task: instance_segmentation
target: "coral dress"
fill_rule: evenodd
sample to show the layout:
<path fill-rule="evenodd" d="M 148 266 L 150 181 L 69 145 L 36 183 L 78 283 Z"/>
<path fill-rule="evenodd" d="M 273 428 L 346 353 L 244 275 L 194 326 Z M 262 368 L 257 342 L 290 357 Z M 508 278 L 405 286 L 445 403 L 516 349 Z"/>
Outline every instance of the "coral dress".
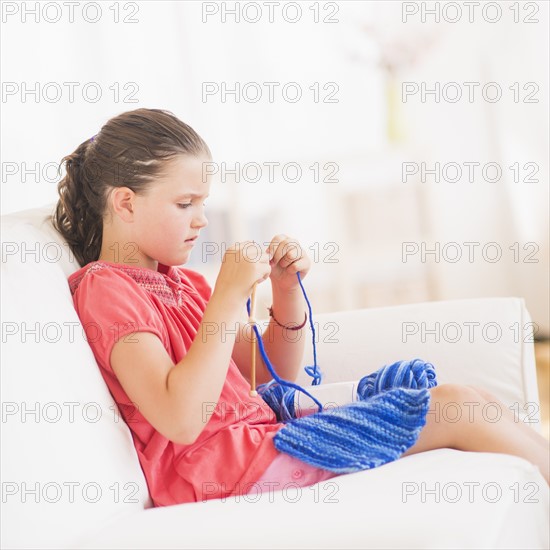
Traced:
<path fill-rule="evenodd" d="M 273 437 L 284 424 L 278 423 L 275 414 L 260 396 L 250 398 L 249 385 L 231 358 L 219 403 L 208 405 L 208 413 L 213 413 L 197 440 L 191 445 L 176 444 L 157 432 L 131 402 L 111 368 L 110 357 L 113 344 L 121 338 L 133 339 L 132 333 L 142 331 L 156 334 L 175 364 L 183 358 L 193 342 L 212 291 L 204 277 L 191 269 L 160 264 L 158 270 L 94 260 L 68 277 L 74 304 L 104 379 L 131 431 L 135 447 L 155 506 L 163 506 L 211 499 L 246 493 L 280 454 L 273 444 Z"/>

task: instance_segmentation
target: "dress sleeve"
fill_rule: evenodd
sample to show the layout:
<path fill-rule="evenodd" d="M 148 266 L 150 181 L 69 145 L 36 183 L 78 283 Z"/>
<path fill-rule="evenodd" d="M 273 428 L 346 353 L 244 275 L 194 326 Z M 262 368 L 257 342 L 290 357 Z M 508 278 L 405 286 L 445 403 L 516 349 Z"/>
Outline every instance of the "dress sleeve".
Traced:
<path fill-rule="evenodd" d="M 122 273 L 107 269 L 102 269 L 85 274 L 73 296 L 73 303 L 84 329 L 87 340 L 98 362 L 107 370 L 111 372 L 110 356 L 114 344 L 123 338 L 127 342 L 137 342 L 137 336 L 131 334 L 137 332 L 150 332 L 158 336 L 165 346 L 169 338 L 161 316 L 148 295 L 132 278 Z"/>

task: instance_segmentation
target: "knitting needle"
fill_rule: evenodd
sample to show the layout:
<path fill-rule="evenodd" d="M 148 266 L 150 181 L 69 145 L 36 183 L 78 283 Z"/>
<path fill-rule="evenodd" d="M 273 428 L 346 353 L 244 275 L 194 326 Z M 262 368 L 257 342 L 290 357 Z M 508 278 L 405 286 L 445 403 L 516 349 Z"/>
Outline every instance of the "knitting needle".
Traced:
<path fill-rule="evenodd" d="M 250 397 L 256 397 L 258 394 L 255 388 L 256 388 L 256 341 L 254 328 L 255 322 L 254 316 L 255 312 L 255 298 L 257 282 L 256 284 L 255 282 L 252 289 L 251 298 L 249 319 L 249 323 L 251 327 L 252 352 L 251 353 L 251 384 Z"/>

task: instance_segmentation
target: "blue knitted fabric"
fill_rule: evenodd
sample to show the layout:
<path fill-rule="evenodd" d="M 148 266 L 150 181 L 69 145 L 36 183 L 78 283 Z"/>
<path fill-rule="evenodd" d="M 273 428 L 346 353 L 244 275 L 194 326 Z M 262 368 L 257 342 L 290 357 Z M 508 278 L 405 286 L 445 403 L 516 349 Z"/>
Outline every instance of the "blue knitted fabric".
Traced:
<path fill-rule="evenodd" d="M 296 419 L 294 405 L 290 406 L 289 391 L 277 386 L 272 389 L 268 403 L 277 414 L 282 410 L 293 417 L 274 436 L 274 445 L 279 451 L 293 456 L 311 465 L 338 473 L 349 473 L 376 467 L 396 459 L 415 443 L 422 428 L 425 424 L 430 400 L 429 389 L 437 384 L 434 366 L 419 359 L 401 361 L 386 366 L 360 379 L 357 390 L 357 401 L 328 411 L 315 413 Z"/>
<path fill-rule="evenodd" d="M 395 460 L 416 442 L 419 434 L 426 421 L 426 416 L 429 409 L 430 395 L 428 389 L 417 389 L 395 388 L 370 397 L 367 401 L 356 401 L 337 408 L 291 420 L 277 432 L 273 440 L 275 446 L 279 451 L 295 457 L 304 462 L 319 468 L 342 474 L 373 468 Z"/>

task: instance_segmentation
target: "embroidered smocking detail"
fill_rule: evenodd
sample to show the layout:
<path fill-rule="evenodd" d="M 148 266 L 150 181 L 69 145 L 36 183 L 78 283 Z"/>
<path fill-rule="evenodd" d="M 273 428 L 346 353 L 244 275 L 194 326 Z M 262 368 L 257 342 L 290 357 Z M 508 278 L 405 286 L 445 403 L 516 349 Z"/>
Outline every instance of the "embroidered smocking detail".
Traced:
<path fill-rule="evenodd" d="M 187 293 L 193 294 L 197 294 L 194 288 L 184 282 L 179 275 L 178 271 L 172 267 L 168 267 L 168 273 L 164 274 L 153 270 L 129 266 L 123 264 L 111 265 L 100 261 L 92 263 L 84 272 L 70 282 L 71 294 L 74 294 L 81 281 L 87 274 L 109 268 L 118 270 L 126 274 L 138 283 L 141 287 L 157 296 L 165 305 L 172 306 L 181 307 L 183 303 L 183 297 L 184 293 L 180 287 L 185 285 Z"/>

